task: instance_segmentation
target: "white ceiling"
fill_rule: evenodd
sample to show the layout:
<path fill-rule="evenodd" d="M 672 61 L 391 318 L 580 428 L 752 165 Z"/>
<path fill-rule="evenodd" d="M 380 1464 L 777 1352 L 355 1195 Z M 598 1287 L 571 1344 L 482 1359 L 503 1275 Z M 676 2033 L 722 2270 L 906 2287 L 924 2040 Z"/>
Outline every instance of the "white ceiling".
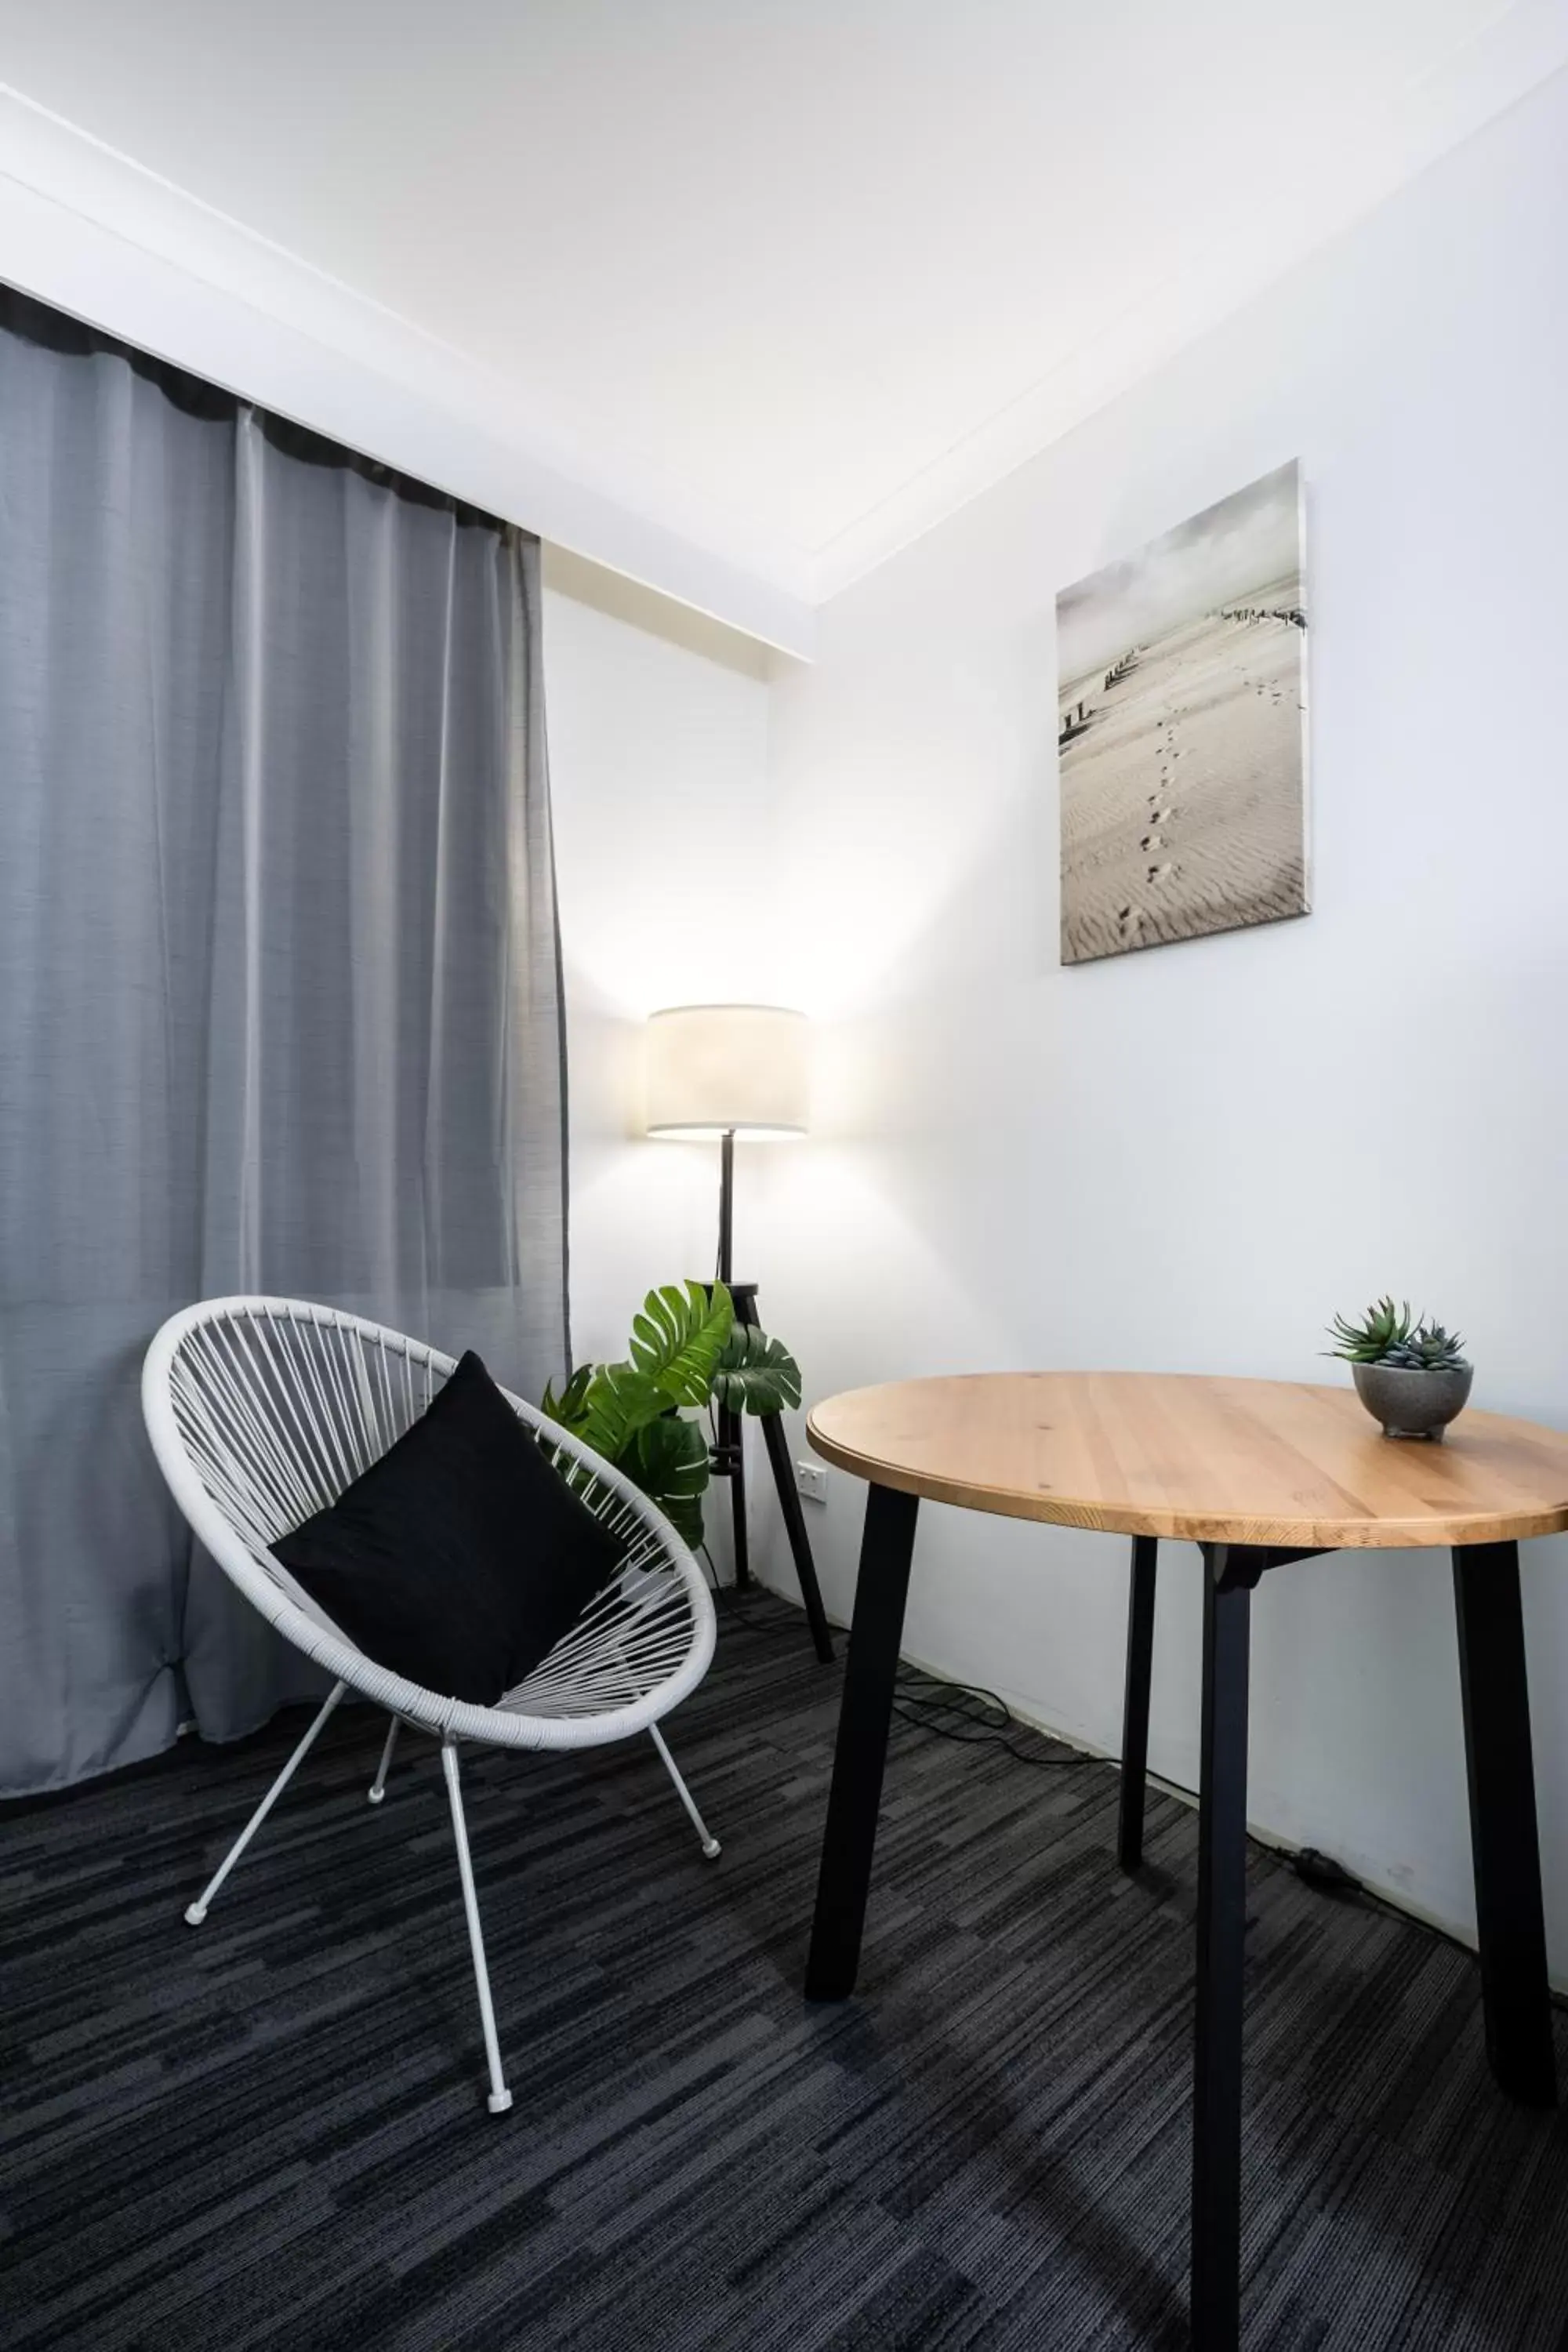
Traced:
<path fill-rule="evenodd" d="M 0 0 L 0 82 L 353 291 L 317 338 L 374 342 L 377 365 L 395 369 L 398 321 L 432 362 L 479 383 L 507 435 L 563 474 L 809 603 L 829 593 L 1060 433 L 1568 58 L 1567 0 Z M 278 299 L 279 257 L 239 240 L 258 264 L 253 302 Z M 189 206 L 208 256 L 215 225 Z M 26 174 L 0 146 L 0 173 Z"/>

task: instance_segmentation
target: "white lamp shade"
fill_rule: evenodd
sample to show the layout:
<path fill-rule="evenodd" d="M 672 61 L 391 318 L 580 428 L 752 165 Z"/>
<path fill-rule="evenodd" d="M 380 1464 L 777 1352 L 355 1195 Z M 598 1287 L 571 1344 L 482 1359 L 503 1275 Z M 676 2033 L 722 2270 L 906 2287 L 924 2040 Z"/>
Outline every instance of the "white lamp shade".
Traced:
<path fill-rule="evenodd" d="M 784 1139 L 805 1134 L 808 1122 L 807 1025 L 803 1014 L 773 1006 L 722 1004 L 675 1007 L 654 1013 L 647 1025 L 647 1122 L 649 1134 L 711 1139 L 729 1130 L 753 1139 Z"/>

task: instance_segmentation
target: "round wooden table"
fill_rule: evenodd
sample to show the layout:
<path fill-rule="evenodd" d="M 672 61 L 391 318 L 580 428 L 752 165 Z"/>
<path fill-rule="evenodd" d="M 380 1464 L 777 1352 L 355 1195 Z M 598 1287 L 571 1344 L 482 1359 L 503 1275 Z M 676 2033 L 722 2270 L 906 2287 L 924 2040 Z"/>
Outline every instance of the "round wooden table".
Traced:
<path fill-rule="evenodd" d="M 1451 1548 L 1487 2041 L 1492 2072 L 1506 2092 L 1535 2106 L 1556 2097 L 1517 1543 L 1568 1529 L 1568 1434 L 1471 1410 L 1437 1444 L 1385 1439 L 1350 1388 L 1196 1376 L 1045 1372 L 929 1379 L 852 1391 L 816 1406 L 807 1420 L 814 1450 L 870 1485 L 806 1979 L 808 1998 L 844 1999 L 855 1989 L 920 1499 L 1132 1537 L 1119 1859 L 1129 1869 L 1141 1860 L 1158 1539 L 1196 1540 L 1205 1558 L 1197 1923 L 1191 2329 L 1200 2352 L 1235 2352 L 1239 2343 L 1240 2146 L 1249 1595 L 1266 1571 L 1335 1549 Z"/>

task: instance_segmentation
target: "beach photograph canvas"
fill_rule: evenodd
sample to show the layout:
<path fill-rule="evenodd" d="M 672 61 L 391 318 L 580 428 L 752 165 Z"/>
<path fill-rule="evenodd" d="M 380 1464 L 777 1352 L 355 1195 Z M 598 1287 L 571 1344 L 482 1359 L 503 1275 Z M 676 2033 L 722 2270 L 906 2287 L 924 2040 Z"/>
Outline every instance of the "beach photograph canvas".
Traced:
<path fill-rule="evenodd" d="M 1293 460 L 1060 593 L 1057 600 L 1062 961 L 1071 964 L 1300 915 L 1308 911 L 1304 534 L 1299 465 Z"/>

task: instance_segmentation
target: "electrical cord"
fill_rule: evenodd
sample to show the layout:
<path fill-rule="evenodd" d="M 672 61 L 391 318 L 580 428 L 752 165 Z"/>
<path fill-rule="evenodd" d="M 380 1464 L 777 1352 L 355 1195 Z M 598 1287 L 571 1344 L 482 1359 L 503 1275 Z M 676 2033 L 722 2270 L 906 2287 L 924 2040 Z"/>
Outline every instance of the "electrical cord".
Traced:
<path fill-rule="evenodd" d="M 911 1727 L 964 1745 L 999 1748 L 1029 1767 L 1059 1770 L 1084 1760 L 1078 1754 L 1038 1755 L 1009 1736 L 1019 1727 L 1005 1703 L 994 1692 L 945 1680 L 901 1662 L 897 1672 L 893 1706 L 894 1716 Z M 700 1547 L 716 1603 L 726 1620 L 752 1631 L 770 1631 L 777 1621 L 753 1613 L 737 1596 L 733 1587 L 722 1585 L 706 1543 Z"/>
<path fill-rule="evenodd" d="M 767 1631 L 776 1622 L 750 1611 L 737 1594 L 735 1587 L 723 1585 L 720 1580 L 717 1569 L 707 1546 L 704 1542 L 700 1548 L 716 1605 L 725 1620 L 751 1631 Z"/>
<path fill-rule="evenodd" d="M 947 1682 L 914 1666 L 900 1664 L 892 1708 L 896 1717 L 910 1727 L 961 1744 L 998 1747 L 1019 1761 L 1036 1769 L 1062 1769 L 1087 1760 L 1077 1753 L 1041 1755 L 1024 1748 L 1009 1735 L 1018 1727 L 1000 1696 L 983 1688 Z M 1291 1852 L 1276 1852 L 1273 1859 L 1316 1892 L 1350 1902 L 1366 1905 L 1441 1938 L 1443 1931 L 1392 1905 L 1352 1875 L 1333 1857 L 1310 1847 Z M 720 1580 L 705 1543 L 700 1551 L 709 1570 L 716 1601 L 729 1620 L 752 1631 L 770 1631 L 774 1621 L 752 1614 Z M 1554 2005 L 1568 2007 L 1563 1996 L 1553 1991 Z"/>
<path fill-rule="evenodd" d="M 1037 1769 L 1063 1770 L 1085 1760 L 1076 1753 L 1039 1755 L 1010 1736 L 1019 1728 L 1006 1704 L 992 1691 L 943 1680 L 912 1665 L 900 1664 L 892 1708 L 897 1718 L 914 1727 L 958 1743 L 1001 1748 L 1019 1761 Z"/>
<path fill-rule="evenodd" d="M 1335 1858 L 1310 1845 L 1281 1855 L 1284 1864 L 1305 1885 L 1318 1892 L 1342 1898 L 1356 1899 L 1363 1897 L 1369 1891 Z"/>

